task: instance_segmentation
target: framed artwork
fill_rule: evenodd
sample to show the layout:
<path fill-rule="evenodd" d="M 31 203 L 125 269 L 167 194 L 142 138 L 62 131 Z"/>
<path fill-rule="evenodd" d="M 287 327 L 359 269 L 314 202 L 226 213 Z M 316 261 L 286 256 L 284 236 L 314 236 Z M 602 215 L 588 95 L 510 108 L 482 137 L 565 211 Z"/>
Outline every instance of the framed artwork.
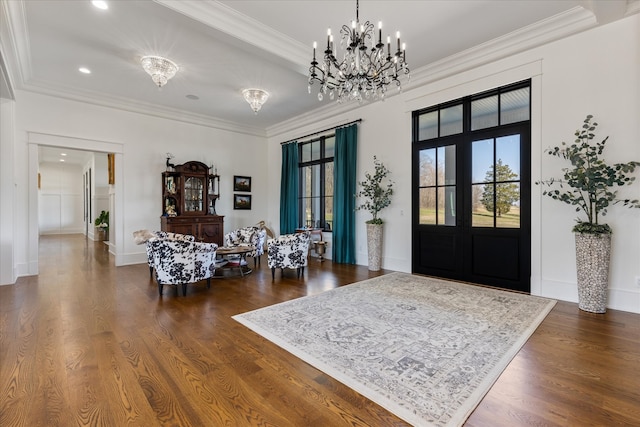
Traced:
<path fill-rule="evenodd" d="M 108 157 L 108 184 L 111 185 L 115 184 L 115 154 L 109 152 Z"/>
<path fill-rule="evenodd" d="M 239 210 L 250 210 L 251 208 L 251 195 L 234 194 L 234 209 Z"/>
<path fill-rule="evenodd" d="M 245 176 L 234 176 L 234 186 L 233 190 L 236 191 L 250 192 L 251 190 L 251 177 Z"/>

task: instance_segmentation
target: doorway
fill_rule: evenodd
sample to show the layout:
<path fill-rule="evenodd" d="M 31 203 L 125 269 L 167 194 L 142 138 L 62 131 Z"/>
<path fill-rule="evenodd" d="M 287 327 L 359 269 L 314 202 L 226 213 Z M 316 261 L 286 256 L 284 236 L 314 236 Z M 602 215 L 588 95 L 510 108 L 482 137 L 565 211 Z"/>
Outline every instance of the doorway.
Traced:
<path fill-rule="evenodd" d="M 115 153 L 115 167 L 114 171 L 115 181 L 109 193 L 107 202 L 110 210 L 111 234 L 112 238 L 109 243 L 109 252 L 115 256 L 115 266 L 124 265 L 122 244 L 124 231 L 123 230 L 122 213 L 124 209 L 122 197 L 117 196 L 123 193 L 124 174 L 122 168 L 118 166 L 123 164 L 123 144 L 117 143 L 32 132 L 28 132 L 29 168 L 29 175 L 36 177 L 38 172 L 39 156 L 39 147 L 42 146 L 102 153 Z M 37 182 L 29 181 L 29 205 L 33 207 L 28 213 L 29 233 L 27 246 L 29 260 L 28 275 L 38 275 L 39 234 L 38 229 L 38 193 Z"/>
<path fill-rule="evenodd" d="M 530 183 L 530 81 L 525 81 L 422 110 L 413 113 L 412 175 L 412 272 L 490 285 L 530 293 L 531 251 L 530 224 L 531 220 Z"/>

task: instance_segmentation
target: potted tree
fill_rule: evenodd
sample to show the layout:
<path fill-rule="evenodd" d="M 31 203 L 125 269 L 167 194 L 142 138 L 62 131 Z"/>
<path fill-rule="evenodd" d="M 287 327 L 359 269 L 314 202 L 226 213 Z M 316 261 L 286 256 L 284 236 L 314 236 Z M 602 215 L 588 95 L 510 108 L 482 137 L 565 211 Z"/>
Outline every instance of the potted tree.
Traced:
<path fill-rule="evenodd" d="M 109 231 L 109 211 L 102 210 L 99 216 L 95 219 L 94 224 L 96 228 L 96 233 L 99 237 L 99 240 L 104 241 L 108 241 Z"/>
<path fill-rule="evenodd" d="M 377 271 L 381 269 L 382 250 L 383 220 L 377 216 L 381 210 L 390 205 L 393 192 L 392 186 L 393 182 L 387 179 L 386 185 L 383 182 L 391 172 L 374 155 L 374 174 L 372 175 L 368 172 L 365 173 L 365 180 L 358 183 L 362 188 L 357 195 L 365 200 L 355 209 L 359 210 L 363 209 L 369 211 L 372 215 L 372 219 L 366 221 L 367 230 L 368 269 L 372 271 Z"/>
<path fill-rule="evenodd" d="M 605 216 L 609 207 L 614 204 L 620 204 L 627 207 L 640 208 L 639 200 L 621 199 L 617 198 L 617 191 L 612 187 L 630 184 L 636 179 L 630 176 L 640 164 L 636 161 L 609 165 L 601 158 L 608 136 L 599 142 L 594 142 L 597 124 L 591 115 L 587 115 L 581 129 L 576 130 L 574 143 L 569 145 L 563 141 L 561 147 L 554 147 L 547 150 L 547 154 L 567 160 L 571 163 L 571 167 L 563 168 L 563 179 L 551 179 L 535 182 L 551 188 L 543 191 L 544 195 L 574 206 L 577 212 L 583 213 L 586 218 L 578 218 L 573 230 L 575 234 L 578 296 L 580 310 L 603 314 L 606 310 L 612 229 L 609 225 L 599 222 Z"/>

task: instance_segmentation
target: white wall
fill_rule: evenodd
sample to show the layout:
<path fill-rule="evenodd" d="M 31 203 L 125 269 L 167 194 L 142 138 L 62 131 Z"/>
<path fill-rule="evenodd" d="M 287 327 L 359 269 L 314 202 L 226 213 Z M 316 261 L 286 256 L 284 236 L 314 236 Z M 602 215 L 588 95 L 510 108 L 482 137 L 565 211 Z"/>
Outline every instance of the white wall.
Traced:
<path fill-rule="evenodd" d="M 15 283 L 17 276 L 17 271 L 14 259 L 14 246 L 15 236 L 14 232 L 15 204 L 7 202 L 15 199 L 14 170 L 14 133 L 15 111 L 15 102 L 0 98 L 0 200 L 4 201 L 0 206 L 0 285 Z"/>
<path fill-rule="evenodd" d="M 216 206 L 218 214 L 225 216 L 225 232 L 242 225 L 253 224 L 266 217 L 266 209 L 269 190 L 263 177 L 267 176 L 265 138 L 181 122 L 22 91 L 16 91 L 15 142 L 16 217 L 13 222 L 16 235 L 27 235 L 34 226 L 37 233 L 37 215 L 30 214 L 30 194 L 37 192 L 36 178 L 29 176 L 29 165 L 33 163 L 34 149 L 30 148 L 29 140 L 93 151 L 113 151 L 111 147 L 122 147 L 116 157 L 116 178 L 121 177 L 112 190 L 122 189 L 120 193 L 112 194 L 116 201 L 116 208 L 109 216 L 119 218 L 112 222 L 110 250 L 116 255 L 116 264 L 121 265 L 146 261 L 145 249 L 133 243 L 132 233 L 140 228 L 159 229 L 162 204 L 160 192 L 161 172 L 165 170 L 165 153 L 170 152 L 175 156 L 174 163 L 196 160 L 216 165 L 221 178 L 221 197 Z M 14 242 L 15 263 L 19 275 L 37 274 L 37 244 L 17 238 Z M 252 176 L 252 211 L 233 211 L 232 175 Z"/>
<path fill-rule="evenodd" d="M 83 233 L 83 185 L 82 166 L 56 162 L 42 162 L 39 170 L 41 186 L 38 192 L 38 212 L 39 234 Z"/>
<path fill-rule="evenodd" d="M 269 218 L 276 231 L 279 223 L 280 143 L 308 133 L 360 118 L 358 150 L 358 182 L 364 178 L 364 172 L 372 169 L 372 155 L 377 155 L 390 169 L 395 182 L 393 203 L 380 213 L 385 221 L 383 268 L 411 272 L 411 223 L 409 214 L 411 206 L 411 111 L 529 78 L 532 82 L 532 182 L 544 177 L 560 176 L 563 164 L 553 162 L 543 150 L 564 140 L 572 141 L 573 134 L 587 114 L 593 114 L 599 123 L 602 136 L 610 135 L 606 156 L 611 162 L 640 160 L 640 27 L 640 15 L 635 15 L 523 53 L 485 64 L 481 63 L 469 70 L 438 79 L 389 99 L 338 114 L 333 110 L 288 121 L 288 127 L 280 127 L 269 139 L 269 163 L 278 166 L 269 170 L 269 183 L 275 193 L 270 199 Z M 533 186 L 532 195 L 532 294 L 577 302 L 574 241 L 571 231 L 576 215 L 573 207 L 541 196 L 541 187 Z M 605 218 L 614 230 L 610 282 L 609 307 L 640 313 L 640 289 L 634 284 L 634 276 L 640 276 L 640 212 L 615 206 Z M 366 212 L 357 211 L 357 264 L 366 265 Z M 640 200 L 640 178 L 635 184 L 620 191 L 621 196 Z"/>

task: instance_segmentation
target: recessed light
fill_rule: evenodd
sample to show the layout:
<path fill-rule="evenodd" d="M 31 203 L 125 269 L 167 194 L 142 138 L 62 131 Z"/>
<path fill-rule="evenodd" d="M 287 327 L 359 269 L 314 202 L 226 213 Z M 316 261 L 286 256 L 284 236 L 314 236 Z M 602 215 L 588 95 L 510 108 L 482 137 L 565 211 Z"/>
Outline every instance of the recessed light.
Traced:
<path fill-rule="evenodd" d="M 61 156 L 67 156 L 67 154 L 65 153 L 61 153 Z"/>
<path fill-rule="evenodd" d="M 98 8 L 102 10 L 106 10 L 108 9 L 108 5 L 106 1 L 102 0 L 92 0 L 92 4 L 97 8 Z"/>
<path fill-rule="evenodd" d="M 85 67 L 81 67 L 77 70 L 80 72 L 84 74 L 91 74 L 91 70 Z"/>
<path fill-rule="evenodd" d="M 187 97 L 186 98 L 190 99 L 191 100 L 197 100 L 200 98 L 196 95 L 190 94 L 185 96 Z"/>
<path fill-rule="evenodd" d="M 58 160 L 61 162 L 65 162 L 65 160 L 63 159 Z"/>

